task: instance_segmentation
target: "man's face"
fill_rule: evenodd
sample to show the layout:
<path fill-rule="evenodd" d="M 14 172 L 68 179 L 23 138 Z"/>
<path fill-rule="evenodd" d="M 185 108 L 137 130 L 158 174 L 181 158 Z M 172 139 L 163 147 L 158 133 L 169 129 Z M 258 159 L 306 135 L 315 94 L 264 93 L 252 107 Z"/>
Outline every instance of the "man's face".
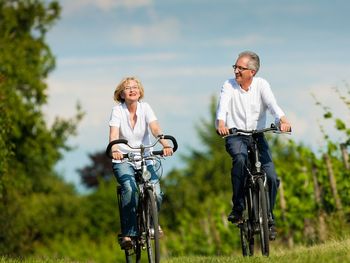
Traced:
<path fill-rule="evenodd" d="M 248 67 L 249 57 L 240 57 L 242 58 L 238 58 L 235 65 L 234 66 L 234 71 L 237 83 L 241 84 L 251 81 L 255 73 L 255 70 L 248 69 Z"/>

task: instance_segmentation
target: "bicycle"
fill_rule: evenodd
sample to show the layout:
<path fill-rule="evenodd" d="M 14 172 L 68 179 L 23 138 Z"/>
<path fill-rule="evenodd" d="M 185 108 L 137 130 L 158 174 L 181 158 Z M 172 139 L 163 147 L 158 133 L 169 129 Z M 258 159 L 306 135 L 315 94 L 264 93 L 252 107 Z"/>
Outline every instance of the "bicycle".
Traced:
<path fill-rule="evenodd" d="M 138 150 L 140 154 L 128 153 L 130 154 L 123 154 L 123 158 L 132 163 L 140 162 L 140 168 L 135 170 L 135 178 L 138 188 L 138 196 L 137 221 L 138 235 L 132 238 L 132 247 L 121 248 L 126 251 L 125 252 L 126 263 L 131 263 L 134 256 L 136 262 L 139 263 L 141 259 L 141 249 L 147 249 L 148 263 L 159 263 L 160 259 L 160 246 L 159 241 L 160 235 L 159 231 L 158 212 L 155 196 L 154 184 L 150 183 L 151 175 L 149 171 L 148 172 L 146 162 L 150 160 L 158 162 L 161 168 L 161 163 L 160 158 L 163 154 L 163 150 L 153 151 L 149 153 L 145 152 L 146 149 L 153 148 L 161 139 L 170 140 L 173 145 L 173 152 L 175 152 L 178 147 L 176 139 L 172 136 L 168 135 L 159 135 L 154 143 L 150 145 L 141 145 L 136 147 L 129 145 L 127 140 L 123 139 L 118 139 L 110 142 L 106 149 L 106 155 L 110 158 L 112 158 L 112 154 L 111 150 L 113 145 L 118 144 L 126 144 L 132 149 Z M 121 210 L 121 186 L 117 186 L 117 194 L 120 222 L 122 217 Z M 119 242 L 121 241 L 121 235 L 118 236 Z"/>
<path fill-rule="evenodd" d="M 250 144 L 248 148 L 248 155 L 246 167 L 247 175 L 245 182 L 244 189 L 245 208 L 243 212 L 243 221 L 237 225 L 240 229 L 240 237 L 243 256 L 250 256 L 254 255 L 254 236 L 259 234 L 261 251 L 264 256 L 269 256 L 269 238 L 270 234 L 269 227 L 269 222 L 273 221 L 272 215 L 270 211 L 269 189 L 268 189 L 266 173 L 263 171 L 259 157 L 259 151 L 257 141 L 257 135 L 267 132 L 282 133 L 273 123 L 271 127 L 259 130 L 243 130 L 235 128 L 229 129 L 229 135 L 223 137 L 232 136 L 243 135 L 251 137 Z"/>

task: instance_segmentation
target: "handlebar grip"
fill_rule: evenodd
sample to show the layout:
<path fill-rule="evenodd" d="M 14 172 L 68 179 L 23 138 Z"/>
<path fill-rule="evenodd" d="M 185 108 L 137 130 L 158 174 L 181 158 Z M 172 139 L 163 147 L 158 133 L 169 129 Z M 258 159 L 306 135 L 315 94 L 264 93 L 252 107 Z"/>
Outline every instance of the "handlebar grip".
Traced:
<path fill-rule="evenodd" d="M 173 152 L 176 152 L 177 148 L 178 150 L 178 145 L 176 140 L 173 136 L 169 135 L 163 135 L 162 134 L 161 139 L 166 139 L 172 141 L 173 145 Z M 163 150 L 160 150 L 156 151 L 152 151 L 152 154 L 155 155 L 164 155 Z"/>
<path fill-rule="evenodd" d="M 173 136 L 169 135 L 164 135 L 164 137 L 162 138 L 172 141 L 173 145 L 173 152 L 176 152 L 177 148 L 178 150 L 178 145 L 176 140 Z"/>
<path fill-rule="evenodd" d="M 152 155 L 163 155 L 163 150 L 159 150 L 157 151 L 152 151 Z"/>
<path fill-rule="evenodd" d="M 113 145 L 118 144 L 128 144 L 128 141 L 124 139 L 116 139 L 118 140 L 114 140 L 109 143 L 106 149 L 106 150 L 105 154 L 108 155 L 106 156 L 112 159 L 113 158 L 112 155 L 111 149 Z M 123 154 L 123 158 L 127 158 L 128 156 L 128 154 Z"/>

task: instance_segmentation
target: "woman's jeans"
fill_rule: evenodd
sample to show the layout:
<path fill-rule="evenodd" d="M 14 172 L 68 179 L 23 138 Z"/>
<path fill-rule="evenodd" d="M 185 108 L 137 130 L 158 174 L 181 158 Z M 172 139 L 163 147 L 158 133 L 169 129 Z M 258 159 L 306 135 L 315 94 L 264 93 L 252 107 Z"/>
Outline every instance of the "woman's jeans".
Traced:
<path fill-rule="evenodd" d="M 244 186 L 245 180 L 247 173 L 246 167 L 248 155 L 248 151 L 252 138 L 249 136 L 241 135 L 236 136 L 232 136 L 226 137 L 226 150 L 232 158 L 231 183 L 232 183 L 233 193 L 232 199 L 233 205 L 233 210 L 234 214 L 241 214 L 245 207 L 244 200 Z M 271 213 L 273 218 L 273 208 L 275 204 L 279 182 L 275 170 L 268 144 L 263 134 L 256 135 L 258 143 L 259 156 L 262 167 L 266 174 L 269 191 L 270 207 Z"/>
<path fill-rule="evenodd" d="M 138 232 L 137 225 L 137 220 L 136 218 L 138 202 L 138 189 L 137 184 L 135 180 L 135 169 L 130 163 L 126 162 L 120 163 L 113 163 L 113 171 L 116 178 L 118 182 L 121 186 L 121 203 L 122 211 L 120 211 L 121 215 L 121 224 L 122 236 L 137 236 Z M 159 179 L 157 174 L 154 169 L 153 165 L 148 165 L 147 168 L 151 175 L 151 183 L 155 184 L 155 189 L 157 205 L 159 210 L 161 205 L 162 199 L 162 194 L 160 188 Z"/>

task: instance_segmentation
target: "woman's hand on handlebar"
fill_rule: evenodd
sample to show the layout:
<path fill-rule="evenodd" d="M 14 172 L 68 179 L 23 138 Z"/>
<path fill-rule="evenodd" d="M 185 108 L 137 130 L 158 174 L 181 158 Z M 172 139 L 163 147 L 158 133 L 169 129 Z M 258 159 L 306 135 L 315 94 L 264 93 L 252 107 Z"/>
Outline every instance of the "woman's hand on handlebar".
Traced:
<path fill-rule="evenodd" d="M 172 156 L 173 154 L 173 148 L 169 146 L 164 146 L 163 149 L 163 156 Z"/>
<path fill-rule="evenodd" d="M 120 151 L 116 150 L 112 152 L 112 155 L 113 159 L 118 160 L 122 160 L 123 159 L 123 155 Z"/>

